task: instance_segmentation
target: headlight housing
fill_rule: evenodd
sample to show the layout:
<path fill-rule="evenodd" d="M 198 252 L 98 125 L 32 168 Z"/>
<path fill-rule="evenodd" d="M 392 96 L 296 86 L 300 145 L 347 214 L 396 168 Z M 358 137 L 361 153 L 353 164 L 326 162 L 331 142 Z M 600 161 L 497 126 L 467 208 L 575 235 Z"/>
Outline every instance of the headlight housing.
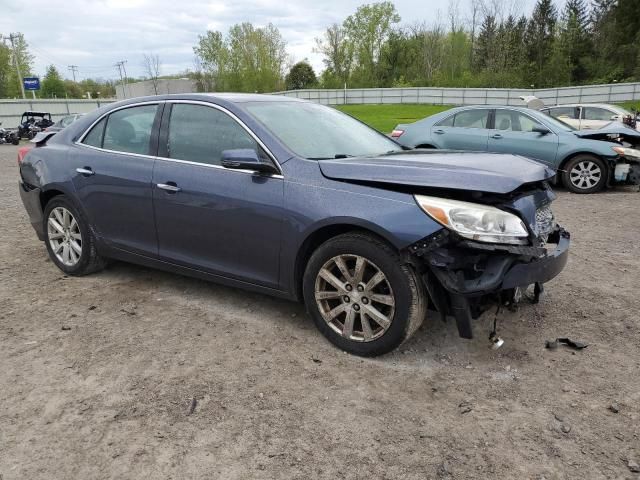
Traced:
<path fill-rule="evenodd" d="M 616 152 L 617 154 L 628 157 L 640 158 L 640 150 L 636 149 L 629 148 L 623 147 L 612 147 L 612 150 Z"/>
<path fill-rule="evenodd" d="M 414 198 L 423 211 L 440 224 L 464 237 L 472 240 L 484 242 L 520 245 L 528 244 L 529 234 L 525 225 L 521 219 L 515 215 L 491 206 L 422 195 L 415 195 Z"/>

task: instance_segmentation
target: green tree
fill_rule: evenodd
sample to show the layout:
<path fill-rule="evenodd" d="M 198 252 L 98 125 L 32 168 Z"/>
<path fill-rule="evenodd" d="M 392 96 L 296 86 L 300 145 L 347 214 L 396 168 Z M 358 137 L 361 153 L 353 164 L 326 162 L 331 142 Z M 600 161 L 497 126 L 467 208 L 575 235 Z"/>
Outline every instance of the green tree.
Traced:
<path fill-rule="evenodd" d="M 200 36 L 198 44 L 193 50 L 200 60 L 204 71 L 214 79 L 214 89 L 219 91 L 230 90 L 248 92 L 267 92 L 281 89 L 283 85 L 283 72 L 287 56 L 286 51 L 286 45 L 277 28 L 270 24 L 263 28 L 256 28 L 250 23 L 242 23 L 231 27 L 226 37 L 220 32 L 208 31 L 205 36 Z"/>
<path fill-rule="evenodd" d="M 0 98 L 10 97 L 9 92 L 10 91 L 9 84 L 11 76 L 11 69 L 13 68 L 11 64 L 11 57 L 10 50 L 4 45 L 0 42 Z"/>
<path fill-rule="evenodd" d="M 565 54 L 567 62 L 570 68 L 570 82 L 575 84 L 584 82 L 588 77 L 588 68 L 589 58 L 593 52 L 593 48 L 588 30 L 589 24 L 588 10 L 584 0 L 568 0 L 562 12 L 561 23 L 559 31 L 560 54 Z"/>
<path fill-rule="evenodd" d="M 347 37 L 352 46 L 356 63 L 354 74 L 357 78 L 357 83 L 362 86 L 376 86 L 380 77 L 378 69 L 378 65 L 383 45 L 389 38 L 393 24 L 401 21 L 393 3 L 385 1 L 359 6 L 355 13 L 346 18 L 343 25 Z"/>
<path fill-rule="evenodd" d="M 45 98 L 61 98 L 65 97 L 65 85 L 58 71 L 54 65 L 50 65 L 47 69 L 44 77 L 41 83 L 41 95 Z"/>
<path fill-rule="evenodd" d="M 11 60 L 10 66 L 6 81 L 6 96 L 11 97 L 21 97 L 21 82 L 15 67 L 15 61 L 16 59 L 19 66 L 22 77 L 26 77 L 32 74 L 33 63 L 34 57 L 29 52 L 27 43 L 23 35 L 19 34 L 14 41 L 15 60 Z"/>
<path fill-rule="evenodd" d="M 311 65 L 306 60 L 297 63 L 291 67 L 291 68 L 285 79 L 286 86 L 287 90 L 292 90 L 312 88 L 316 85 L 317 81 L 315 73 Z"/>
<path fill-rule="evenodd" d="M 552 0 L 538 0 L 534 8 L 531 18 L 528 23 L 525 38 L 528 59 L 531 67 L 530 74 L 530 81 L 538 86 L 544 86 L 549 85 L 542 72 L 553 51 L 553 46 L 555 38 L 555 30 L 557 19 L 557 10 Z"/>
<path fill-rule="evenodd" d="M 323 55 L 323 62 L 326 67 L 321 78 L 321 83 L 327 88 L 340 88 L 349 80 L 352 68 L 354 55 L 353 48 L 353 44 L 347 37 L 346 29 L 338 24 L 333 24 L 325 30 L 322 38 L 315 38 L 316 45 L 314 51 Z"/>

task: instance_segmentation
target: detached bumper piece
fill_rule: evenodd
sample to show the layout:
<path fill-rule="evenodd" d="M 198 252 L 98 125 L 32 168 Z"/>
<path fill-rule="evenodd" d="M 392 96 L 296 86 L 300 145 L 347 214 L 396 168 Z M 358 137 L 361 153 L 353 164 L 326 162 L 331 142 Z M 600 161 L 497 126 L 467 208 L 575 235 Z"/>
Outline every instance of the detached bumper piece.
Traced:
<path fill-rule="evenodd" d="M 525 246 L 495 245 L 465 240 L 444 229 L 409 247 L 409 253 L 423 275 L 424 282 L 433 304 L 444 319 L 448 314 L 455 317 L 460 337 L 473 338 L 471 320 L 476 318 L 493 305 L 514 305 L 520 300 L 521 291 L 534 284 L 536 299 L 542 291 L 544 284 L 558 275 L 564 268 L 568 259 L 570 234 L 557 226 L 548 238 L 546 246 Z"/>

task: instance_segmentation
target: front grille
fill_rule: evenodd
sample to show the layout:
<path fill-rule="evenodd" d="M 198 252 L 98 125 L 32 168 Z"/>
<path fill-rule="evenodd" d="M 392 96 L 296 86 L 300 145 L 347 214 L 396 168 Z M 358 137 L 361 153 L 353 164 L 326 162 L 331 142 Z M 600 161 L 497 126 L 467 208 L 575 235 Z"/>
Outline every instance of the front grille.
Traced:
<path fill-rule="evenodd" d="M 555 223 L 553 213 L 549 205 L 547 205 L 540 208 L 536 211 L 536 226 L 538 237 L 540 241 L 544 246 L 548 240 L 549 236 L 552 232 L 555 226 Z"/>

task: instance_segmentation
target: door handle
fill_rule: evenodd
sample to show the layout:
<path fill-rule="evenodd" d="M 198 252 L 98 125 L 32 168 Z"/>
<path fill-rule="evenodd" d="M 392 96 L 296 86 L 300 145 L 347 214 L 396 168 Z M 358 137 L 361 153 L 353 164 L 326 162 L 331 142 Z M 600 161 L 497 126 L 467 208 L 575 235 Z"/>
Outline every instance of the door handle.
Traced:
<path fill-rule="evenodd" d="M 434 130 L 434 133 L 437 134 L 444 134 L 445 132 L 445 131 L 441 129 Z"/>
<path fill-rule="evenodd" d="M 494 139 L 500 139 L 504 137 L 500 134 L 495 134 L 490 137 Z"/>
<path fill-rule="evenodd" d="M 95 174 L 95 172 L 89 167 L 82 167 L 76 169 L 76 172 L 86 176 L 90 176 Z"/>
<path fill-rule="evenodd" d="M 181 188 L 176 185 L 175 182 L 168 182 L 166 183 L 161 183 L 157 184 L 158 188 L 166 191 L 169 193 L 176 193 L 181 191 Z"/>

